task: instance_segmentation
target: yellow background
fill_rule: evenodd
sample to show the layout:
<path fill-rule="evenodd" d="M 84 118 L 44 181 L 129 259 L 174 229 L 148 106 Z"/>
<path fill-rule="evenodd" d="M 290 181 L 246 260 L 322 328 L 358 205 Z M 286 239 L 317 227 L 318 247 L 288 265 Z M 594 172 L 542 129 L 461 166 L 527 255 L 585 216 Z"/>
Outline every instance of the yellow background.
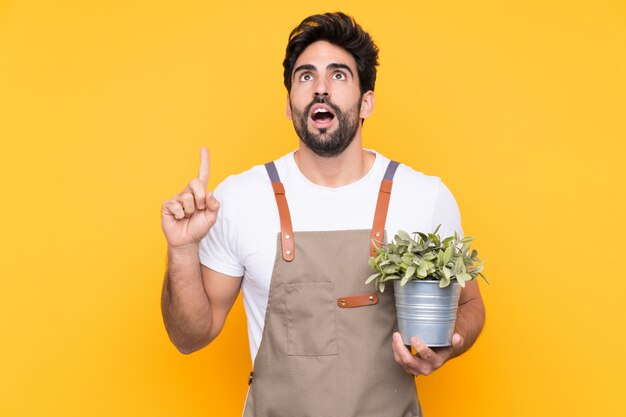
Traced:
<path fill-rule="evenodd" d="M 352 13 L 381 46 L 376 112 L 364 127 L 365 145 L 426 173 L 440 176 L 454 192 L 461 209 L 465 233 L 479 237 L 475 246 L 486 259 L 486 273 L 493 285 L 481 285 L 487 309 L 487 326 L 472 351 L 429 376 L 417 379 L 425 416 L 613 416 L 626 412 L 623 403 L 626 342 L 624 331 L 625 252 L 626 8 L 625 1 L 461 1 L 351 2 L 123 1 L 4 1 L 0 3 L 0 173 L 1 189 L 0 416 L 238 416 L 242 410 L 250 364 L 243 309 L 238 301 L 220 338 L 211 346 L 188 357 L 178 353 L 167 338 L 160 316 L 160 293 L 166 258 L 159 218 L 161 202 L 181 190 L 197 171 L 200 146 L 207 145 L 212 155 L 211 189 L 227 176 L 284 154 L 298 145 L 293 128 L 285 118 L 281 63 L 289 30 L 308 14 L 339 9 Z"/>

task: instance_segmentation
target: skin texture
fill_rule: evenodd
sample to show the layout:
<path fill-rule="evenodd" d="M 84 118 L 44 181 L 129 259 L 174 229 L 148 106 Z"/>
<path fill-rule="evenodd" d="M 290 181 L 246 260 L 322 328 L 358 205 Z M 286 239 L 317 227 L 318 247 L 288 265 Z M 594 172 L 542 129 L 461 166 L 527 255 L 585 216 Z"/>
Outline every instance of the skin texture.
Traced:
<path fill-rule="evenodd" d="M 312 182 L 325 187 L 339 187 L 354 182 L 366 174 L 373 164 L 375 157 L 362 149 L 362 120 L 370 116 L 374 108 L 374 95 L 372 91 L 361 92 L 355 59 L 345 50 L 325 41 L 318 41 L 308 46 L 297 59 L 292 77 L 292 86 L 287 98 L 286 115 L 293 122 L 300 139 L 299 147 L 293 156 L 302 173 Z M 241 278 L 222 274 L 200 265 L 198 254 L 199 243 L 209 232 L 218 215 L 220 204 L 207 189 L 209 174 L 209 152 L 202 147 L 198 177 L 191 180 L 182 191 L 162 204 L 162 227 L 168 242 L 168 269 L 163 283 L 162 300 L 163 319 L 170 339 L 182 353 L 191 353 L 209 344 L 221 331 L 240 289 Z M 430 349 L 417 338 L 411 340 L 414 354 L 405 347 L 398 333 L 394 334 L 391 344 L 396 362 L 407 372 L 414 375 L 428 375 L 452 358 L 465 352 L 476 341 L 484 322 L 484 309 L 477 282 L 467 282 L 460 296 L 456 327 L 452 347 Z M 322 97 L 340 117 L 335 117 L 330 124 L 322 129 L 317 127 L 308 114 L 311 104 Z M 313 147 L 322 148 L 334 141 L 338 143 L 328 147 L 342 150 L 325 156 Z M 348 138 L 337 134 L 343 129 L 351 133 Z"/>
<path fill-rule="evenodd" d="M 305 109 L 317 96 L 325 96 L 345 114 L 357 115 L 361 119 L 365 119 L 371 115 L 374 109 L 374 95 L 372 91 L 367 91 L 361 94 L 356 63 L 352 55 L 342 48 L 325 41 L 318 41 L 308 46 L 296 60 L 292 77 L 292 86 L 287 99 L 286 113 L 288 118 L 297 124 L 298 118 L 305 113 Z M 357 128 L 352 140 L 341 154 L 331 157 L 321 157 L 314 152 L 300 139 L 300 145 L 294 156 L 301 171 L 311 182 L 328 187 L 339 187 L 353 182 L 364 176 L 374 162 L 374 156 L 362 149 L 362 124 L 357 122 Z M 325 141 L 339 129 L 339 120 L 336 116 L 326 133 L 319 136 L 319 140 Z M 306 121 L 308 130 L 315 134 L 321 133 L 313 124 L 308 116 Z M 302 67 L 310 68 L 302 71 L 297 70 Z M 336 66 L 343 66 L 350 69 L 338 68 Z"/>
<path fill-rule="evenodd" d="M 217 217 L 220 205 L 211 192 L 207 190 L 210 166 L 209 153 L 206 148 L 202 148 L 199 172 L 198 177 L 191 180 L 182 191 L 163 203 L 161 213 L 161 224 L 168 243 L 168 267 L 162 288 L 162 313 L 166 329 L 171 340 L 180 352 L 187 354 L 202 348 L 210 343 L 221 331 L 227 316 L 238 294 L 241 280 L 237 277 L 233 277 L 219 273 L 201 265 L 198 256 L 199 242 L 209 232 Z"/>
<path fill-rule="evenodd" d="M 317 155 L 323 157 L 333 157 L 342 153 L 355 138 L 359 129 L 361 114 L 361 95 L 358 89 L 359 81 L 354 59 L 349 53 L 327 42 L 318 42 L 305 49 L 294 65 L 290 95 L 288 99 L 287 116 L 292 119 L 295 129 L 302 143 Z M 332 110 L 335 116 L 330 127 L 324 128 L 315 127 L 310 112 L 312 105 L 322 103 Z M 369 92 L 368 97 L 373 96 Z"/>
<path fill-rule="evenodd" d="M 293 123 L 297 133 L 303 143 L 318 156 L 325 157 L 332 157 L 341 154 L 349 145 L 353 139 L 360 123 L 358 116 L 360 109 L 358 104 L 345 112 L 331 101 L 327 93 L 317 94 L 317 95 L 306 107 L 303 113 L 292 108 L 293 114 Z M 324 104 L 331 108 L 338 124 L 337 128 L 330 132 L 325 128 L 314 129 L 316 132 L 309 129 L 309 116 L 315 104 Z M 337 73 L 337 77 L 342 76 Z"/>

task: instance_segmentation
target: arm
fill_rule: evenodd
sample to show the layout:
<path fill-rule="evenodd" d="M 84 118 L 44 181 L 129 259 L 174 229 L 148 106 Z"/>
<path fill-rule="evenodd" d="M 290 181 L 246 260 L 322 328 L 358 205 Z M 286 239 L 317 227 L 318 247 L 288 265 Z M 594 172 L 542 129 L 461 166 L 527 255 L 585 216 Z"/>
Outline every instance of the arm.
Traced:
<path fill-rule="evenodd" d="M 217 337 L 223 328 L 227 316 L 235 301 L 240 289 L 241 278 L 224 275 L 201 265 L 198 258 L 198 248 L 196 244 L 189 247 L 168 249 L 168 269 L 165 276 L 162 293 L 162 311 L 164 323 L 170 339 L 180 352 L 188 354 L 200 349 L 207 345 Z"/>
<path fill-rule="evenodd" d="M 452 338 L 452 346 L 443 348 L 429 348 L 417 337 L 411 338 L 411 344 L 417 354 L 413 355 L 404 345 L 401 336 L 397 331 L 393 336 L 393 348 L 395 361 L 401 365 L 406 372 L 415 375 L 427 375 L 439 368 L 447 361 L 467 351 L 475 342 L 484 324 L 485 318 L 485 312 L 477 281 L 466 282 L 466 287 L 462 290 L 460 295 L 454 334 Z"/>
<path fill-rule="evenodd" d="M 478 337 L 484 325 L 485 317 L 485 311 L 477 280 L 466 282 L 466 286 L 461 292 L 455 326 L 455 333 L 461 335 L 461 343 L 454 345 L 449 359 L 460 355 L 467 351 L 474 343 Z"/>
<path fill-rule="evenodd" d="M 200 166 L 198 178 L 192 179 L 182 192 L 163 203 L 162 210 L 161 223 L 168 245 L 168 267 L 162 288 L 162 311 L 164 323 L 169 336 L 176 347 L 183 353 L 191 353 L 209 344 L 220 332 L 239 291 L 241 279 L 219 273 L 201 265 L 199 259 L 199 243 L 210 231 L 216 222 L 220 204 L 211 192 L 206 192 L 209 176 L 209 155 L 206 149 L 202 147 Z"/>

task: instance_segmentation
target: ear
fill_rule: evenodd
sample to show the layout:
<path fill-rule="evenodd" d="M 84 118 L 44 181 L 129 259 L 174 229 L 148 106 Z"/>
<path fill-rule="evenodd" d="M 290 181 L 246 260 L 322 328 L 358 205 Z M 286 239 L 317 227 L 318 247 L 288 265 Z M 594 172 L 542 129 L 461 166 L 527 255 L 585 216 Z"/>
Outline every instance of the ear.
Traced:
<path fill-rule="evenodd" d="M 375 99 L 373 91 L 370 90 L 363 94 L 361 99 L 361 103 L 360 118 L 364 119 L 370 116 L 374 109 L 374 105 Z"/>
<path fill-rule="evenodd" d="M 289 120 L 293 120 L 289 94 L 287 94 L 286 101 L 286 115 L 288 119 Z"/>

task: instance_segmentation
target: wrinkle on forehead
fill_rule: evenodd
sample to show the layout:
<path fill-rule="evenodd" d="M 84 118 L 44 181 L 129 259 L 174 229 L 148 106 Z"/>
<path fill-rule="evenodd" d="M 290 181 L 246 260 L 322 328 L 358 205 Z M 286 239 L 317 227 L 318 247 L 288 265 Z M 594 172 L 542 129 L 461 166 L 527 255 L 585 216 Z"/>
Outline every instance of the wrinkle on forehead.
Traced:
<path fill-rule="evenodd" d="M 327 41 L 321 40 L 310 44 L 300 55 L 296 61 L 294 68 L 298 68 L 304 65 L 313 65 L 316 69 L 326 67 L 331 64 L 345 65 L 353 75 L 356 71 L 356 62 L 353 56 L 348 51 L 341 47 L 333 44 Z"/>

